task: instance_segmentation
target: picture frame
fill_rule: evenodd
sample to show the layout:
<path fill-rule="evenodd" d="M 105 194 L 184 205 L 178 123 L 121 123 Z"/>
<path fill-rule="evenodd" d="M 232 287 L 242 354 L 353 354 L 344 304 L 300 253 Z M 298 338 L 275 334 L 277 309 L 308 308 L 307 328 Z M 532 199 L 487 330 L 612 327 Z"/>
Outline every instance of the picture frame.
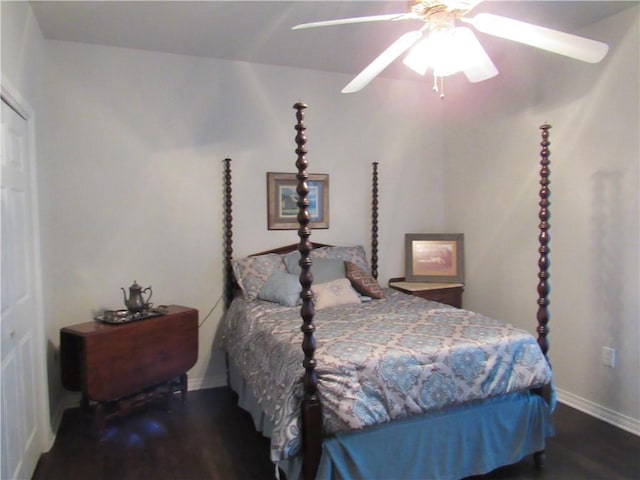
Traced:
<path fill-rule="evenodd" d="M 464 235 L 460 233 L 441 233 L 431 234 L 411 233 L 405 235 L 405 281 L 412 282 L 459 283 L 464 283 Z"/>
<path fill-rule="evenodd" d="M 289 173 L 267 172 L 267 217 L 269 230 L 295 230 L 299 228 L 299 224 L 297 218 L 299 211 L 297 204 L 297 187 L 298 181 L 295 174 Z M 310 174 L 307 183 L 309 187 L 309 195 L 308 193 L 310 220 L 309 227 L 315 229 L 329 229 L 329 174 Z"/>

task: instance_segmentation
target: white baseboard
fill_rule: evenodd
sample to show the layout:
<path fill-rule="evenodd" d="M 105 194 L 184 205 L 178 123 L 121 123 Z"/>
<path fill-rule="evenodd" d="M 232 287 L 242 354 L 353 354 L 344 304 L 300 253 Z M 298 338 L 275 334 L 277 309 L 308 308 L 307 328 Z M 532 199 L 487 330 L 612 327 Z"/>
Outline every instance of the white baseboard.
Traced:
<path fill-rule="evenodd" d="M 63 410 L 71 408 L 76 408 L 80 406 L 82 396 L 80 392 L 65 391 L 62 397 L 62 402 L 61 402 Z"/>
<path fill-rule="evenodd" d="M 556 389 L 558 400 L 562 403 L 617 427 L 636 435 L 640 436 L 640 420 L 630 417 L 602 406 L 571 393 L 558 388 Z"/>
<path fill-rule="evenodd" d="M 51 426 L 54 432 L 58 432 L 57 431 L 61 423 L 63 414 L 67 407 L 63 404 L 62 397 L 60 397 L 56 405 L 55 409 L 51 418 Z"/>
<path fill-rule="evenodd" d="M 79 406 L 80 394 L 71 392 L 65 390 L 61 392 L 56 401 L 50 419 L 51 433 L 48 440 L 48 444 L 45 451 L 49 451 L 53 446 L 66 409 Z"/>
<path fill-rule="evenodd" d="M 218 374 L 218 375 L 203 377 L 188 377 L 188 390 L 197 390 L 209 388 L 213 388 L 225 386 L 227 385 L 227 379 L 226 374 Z"/>
<path fill-rule="evenodd" d="M 61 424 L 63 415 L 66 408 L 63 404 L 62 397 L 61 395 L 55 403 L 55 406 L 50 419 L 51 433 L 48 444 L 46 447 L 46 451 L 49 451 L 53 447 L 57 433 Z"/>

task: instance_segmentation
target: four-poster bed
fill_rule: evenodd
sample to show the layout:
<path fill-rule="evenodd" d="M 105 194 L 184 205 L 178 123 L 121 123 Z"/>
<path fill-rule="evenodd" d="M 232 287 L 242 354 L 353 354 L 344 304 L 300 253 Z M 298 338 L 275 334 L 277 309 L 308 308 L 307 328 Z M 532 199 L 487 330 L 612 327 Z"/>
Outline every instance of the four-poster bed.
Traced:
<path fill-rule="evenodd" d="M 373 163 L 371 264 L 367 261 L 363 248 L 315 244 L 310 241 L 307 158 L 303 103 L 296 103 L 296 119 L 299 243 L 232 260 L 232 216 L 230 159 L 225 160 L 225 259 L 227 312 L 223 327 L 223 344 L 227 353 L 230 385 L 239 396 L 239 405 L 250 412 L 258 429 L 271 437 L 271 458 L 290 480 L 320 478 L 455 478 L 484 473 L 533 453 L 537 465 L 543 461 L 545 438 L 552 434 L 551 371 L 547 361 L 549 172 L 548 125 L 542 126 L 538 304 L 538 339 L 510 324 L 380 287 L 376 281 L 378 273 L 378 164 Z"/>

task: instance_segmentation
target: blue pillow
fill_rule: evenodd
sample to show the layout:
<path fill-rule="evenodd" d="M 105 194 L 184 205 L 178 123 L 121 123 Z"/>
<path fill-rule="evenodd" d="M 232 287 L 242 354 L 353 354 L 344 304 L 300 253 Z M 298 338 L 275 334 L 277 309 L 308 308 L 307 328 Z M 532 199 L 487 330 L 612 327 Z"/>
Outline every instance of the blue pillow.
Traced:
<path fill-rule="evenodd" d="M 318 284 L 330 282 L 341 278 L 345 278 L 346 276 L 344 261 L 340 259 L 334 259 L 316 258 L 312 260 L 311 272 L 313 275 L 313 284 Z M 285 258 L 285 263 L 289 273 L 299 277 L 302 268 L 298 265 L 299 259 L 295 259 L 296 262 L 289 260 L 289 263 Z"/>
<path fill-rule="evenodd" d="M 279 303 L 284 306 L 291 307 L 296 305 L 300 297 L 300 293 L 302 289 L 297 276 L 276 269 L 265 282 L 258 294 L 258 299 Z"/>
<path fill-rule="evenodd" d="M 283 258 L 287 271 L 291 274 L 299 275 L 301 271 L 301 267 L 299 266 L 300 256 L 299 252 L 293 252 L 290 254 L 286 254 Z"/>

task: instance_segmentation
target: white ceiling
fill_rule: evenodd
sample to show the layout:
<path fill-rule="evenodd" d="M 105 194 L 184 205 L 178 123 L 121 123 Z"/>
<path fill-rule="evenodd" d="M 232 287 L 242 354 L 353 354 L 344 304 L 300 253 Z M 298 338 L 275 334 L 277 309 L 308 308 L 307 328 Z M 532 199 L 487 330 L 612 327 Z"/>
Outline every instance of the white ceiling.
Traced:
<path fill-rule="evenodd" d="M 385 22 L 328 27 L 291 32 L 291 27 L 300 23 L 321 20 L 401 12 L 406 11 L 406 1 L 240 1 L 31 1 L 33 10 L 45 38 L 206 57 L 313 69 L 351 74 L 356 74 L 404 32 L 415 29 L 413 22 Z M 572 32 L 603 18 L 635 5 L 638 1 L 495 1 L 487 0 L 479 5 L 473 13 L 486 11 L 561 30 Z M 478 37 L 490 55 L 500 48 L 531 48 L 478 33 Z M 408 69 L 396 62 L 382 74 L 391 77 L 403 77 Z"/>

